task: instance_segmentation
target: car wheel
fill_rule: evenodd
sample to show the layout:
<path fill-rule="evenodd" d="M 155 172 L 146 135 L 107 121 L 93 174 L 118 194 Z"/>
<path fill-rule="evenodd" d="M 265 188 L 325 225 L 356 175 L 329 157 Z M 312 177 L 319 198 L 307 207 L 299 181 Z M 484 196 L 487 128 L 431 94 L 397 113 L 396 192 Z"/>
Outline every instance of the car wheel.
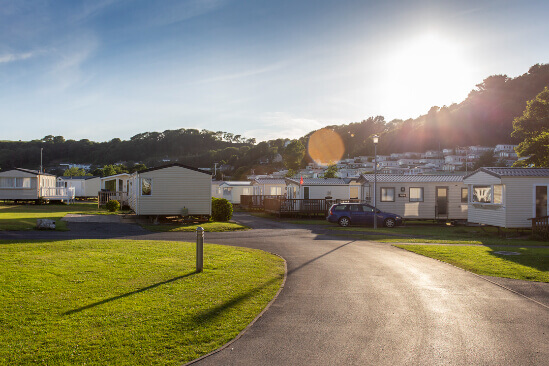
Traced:
<path fill-rule="evenodd" d="M 388 228 L 392 228 L 396 226 L 396 222 L 395 220 L 391 218 L 387 218 L 384 223 L 384 225 Z"/>
<path fill-rule="evenodd" d="M 349 218 L 345 217 L 341 217 L 338 222 L 340 226 L 345 227 L 349 226 L 350 225 L 350 221 Z"/>

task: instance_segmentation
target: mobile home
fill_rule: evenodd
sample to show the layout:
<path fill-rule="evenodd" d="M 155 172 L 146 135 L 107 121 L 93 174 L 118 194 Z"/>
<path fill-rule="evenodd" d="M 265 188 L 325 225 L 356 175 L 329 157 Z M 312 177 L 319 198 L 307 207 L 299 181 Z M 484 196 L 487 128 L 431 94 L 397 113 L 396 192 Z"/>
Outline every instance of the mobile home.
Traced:
<path fill-rule="evenodd" d="M 50 174 L 37 171 L 19 168 L 16 168 L 11 170 L 0 172 L 0 200 L 23 200 L 36 200 L 41 199 L 69 201 L 74 198 L 74 189 L 56 187 L 56 177 Z"/>
<path fill-rule="evenodd" d="M 339 200 L 362 200 L 361 191 L 361 185 L 355 178 L 304 178 L 302 179 L 286 179 L 287 189 L 287 197 L 291 199 L 316 199 Z"/>
<path fill-rule="evenodd" d="M 549 186 L 549 168 L 513 168 L 488 167 L 479 169 L 464 177 L 464 182 L 469 188 L 469 199 L 468 222 L 507 228 L 527 228 L 532 226 L 531 218 L 549 216 L 547 197 Z"/>
<path fill-rule="evenodd" d="M 359 181 L 362 185 L 362 194 L 372 205 L 376 202 L 376 207 L 380 210 L 397 214 L 406 219 L 433 219 L 456 220 L 466 220 L 468 207 L 468 192 L 467 187 L 463 182 L 463 176 L 459 175 L 394 175 L 378 174 L 374 192 L 374 182 L 377 178 L 372 174 L 360 176 Z"/>
<path fill-rule="evenodd" d="M 252 193 L 251 181 L 225 181 L 219 184 L 219 189 L 220 187 L 222 194 L 222 198 L 226 199 L 233 204 L 240 204 L 241 195 L 251 195 Z"/>
<path fill-rule="evenodd" d="M 129 206 L 138 215 L 157 215 L 161 216 L 180 215 L 193 215 L 200 216 L 211 215 L 211 174 L 196 168 L 174 163 L 133 173 L 129 182 L 130 192 Z"/>
<path fill-rule="evenodd" d="M 62 176 L 57 178 L 57 187 L 74 187 L 75 193 L 75 197 L 80 198 L 90 198 L 97 197 L 100 189 L 101 177 L 88 176 L 68 177 Z"/>

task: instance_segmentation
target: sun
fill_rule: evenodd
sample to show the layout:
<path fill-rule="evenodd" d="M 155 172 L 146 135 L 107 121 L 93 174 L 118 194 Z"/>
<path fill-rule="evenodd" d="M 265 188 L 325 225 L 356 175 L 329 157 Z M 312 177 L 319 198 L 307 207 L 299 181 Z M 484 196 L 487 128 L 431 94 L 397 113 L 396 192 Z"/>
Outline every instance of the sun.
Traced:
<path fill-rule="evenodd" d="M 381 91 L 388 103 L 395 107 L 396 102 L 400 108 L 407 106 L 411 109 L 419 107 L 423 114 L 431 106 L 436 105 L 441 106 L 456 102 L 460 102 L 475 85 L 472 78 L 472 66 L 461 43 L 454 40 L 444 38 L 434 33 L 429 33 L 403 40 L 393 46 L 384 60 L 382 86 Z"/>

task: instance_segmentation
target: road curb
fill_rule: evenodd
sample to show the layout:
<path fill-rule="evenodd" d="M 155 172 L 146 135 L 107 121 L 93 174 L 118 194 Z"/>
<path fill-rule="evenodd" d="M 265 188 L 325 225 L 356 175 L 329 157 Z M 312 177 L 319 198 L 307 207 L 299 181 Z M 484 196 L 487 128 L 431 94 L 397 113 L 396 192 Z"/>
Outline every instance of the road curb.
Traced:
<path fill-rule="evenodd" d="M 471 274 L 485 281 L 493 284 L 501 288 L 520 296 L 533 302 L 545 308 L 549 309 L 549 306 L 530 297 L 506 286 L 496 282 L 482 275 L 480 275 L 444 261 L 426 256 L 401 248 L 400 248 L 395 245 L 391 245 L 394 247 L 426 258 L 429 258 L 461 270 Z M 476 245 L 471 245 L 474 246 Z M 530 282 L 532 281 L 527 281 Z"/>
<path fill-rule="evenodd" d="M 183 364 L 183 366 L 191 365 L 196 363 L 213 355 L 227 348 L 243 336 L 264 314 L 276 300 L 283 289 L 287 278 L 287 261 L 281 256 L 277 254 L 266 251 L 264 251 L 280 258 L 284 261 L 284 276 L 282 284 L 273 298 L 265 307 L 245 328 L 234 338 L 219 348 L 209 353 L 187 363 Z"/>

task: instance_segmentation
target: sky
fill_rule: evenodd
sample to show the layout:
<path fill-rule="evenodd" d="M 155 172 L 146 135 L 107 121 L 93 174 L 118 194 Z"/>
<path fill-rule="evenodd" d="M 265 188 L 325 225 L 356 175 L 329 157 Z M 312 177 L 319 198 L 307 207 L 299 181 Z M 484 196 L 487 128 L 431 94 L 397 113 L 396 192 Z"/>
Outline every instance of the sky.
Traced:
<path fill-rule="evenodd" d="M 373 1 L 367 0 L 182 0 L 178 1 L 104 0 L 83 1 L 75 0 L 0 0 L 0 140 L 32 140 L 51 135 L 77 140 L 109 141 L 114 138 L 127 139 L 141 132 L 194 128 L 228 132 L 260 141 L 277 138 L 296 138 L 328 125 L 358 122 L 372 116 L 383 115 L 386 120 L 416 118 L 433 107 L 460 103 L 487 75 L 502 74 L 515 77 L 527 72 L 533 64 L 549 62 L 549 2 L 545 0 L 398 0 Z"/>

